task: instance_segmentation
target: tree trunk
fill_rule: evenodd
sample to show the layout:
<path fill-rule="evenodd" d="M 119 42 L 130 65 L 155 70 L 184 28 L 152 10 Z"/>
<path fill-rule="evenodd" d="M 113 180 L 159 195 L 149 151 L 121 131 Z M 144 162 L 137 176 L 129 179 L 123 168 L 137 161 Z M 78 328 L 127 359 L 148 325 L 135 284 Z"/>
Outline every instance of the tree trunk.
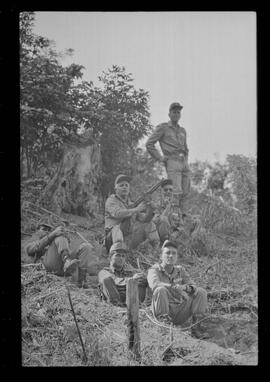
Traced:
<path fill-rule="evenodd" d="M 99 195 L 98 180 L 100 176 L 101 165 L 100 154 L 100 147 L 92 138 L 86 137 L 74 137 L 64 142 L 64 146 L 63 155 L 55 174 L 47 185 L 41 197 L 41 201 L 45 208 L 49 209 L 59 214 L 62 212 L 70 213 L 82 216 L 89 216 L 94 217 L 98 211 L 99 207 Z"/>

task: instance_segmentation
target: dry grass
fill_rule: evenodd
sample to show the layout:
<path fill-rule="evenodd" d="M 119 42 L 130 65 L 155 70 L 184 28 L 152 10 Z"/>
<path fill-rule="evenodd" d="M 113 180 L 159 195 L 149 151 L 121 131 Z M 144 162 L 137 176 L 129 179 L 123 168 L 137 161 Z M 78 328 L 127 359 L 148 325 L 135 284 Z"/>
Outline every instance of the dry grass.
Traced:
<path fill-rule="evenodd" d="M 196 283 L 209 291 L 227 291 L 227 299 L 221 293 L 209 300 L 210 309 L 214 310 L 213 319 L 205 323 L 213 334 L 210 341 L 197 341 L 179 328 L 173 329 L 173 344 L 164 357 L 164 352 L 170 343 L 170 331 L 153 323 L 147 316 L 152 316 L 149 308 L 140 311 L 141 349 L 141 363 L 136 362 L 127 350 L 125 315 L 123 309 L 111 306 L 99 300 L 97 292 L 97 277 L 88 277 L 92 287 L 88 290 L 81 290 L 72 285 L 69 280 L 46 273 L 41 265 L 23 266 L 21 275 L 22 311 L 22 357 L 24 366 L 114 366 L 118 365 L 149 366 L 181 364 L 181 365 L 230 364 L 256 364 L 257 346 L 257 319 L 255 310 L 229 311 L 234 302 L 244 306 L 257 306 L 257 257 L 256 222 L 247 220 L 236 211 L 224 205 L 214 198 L 192 191 L 190 202 L 190 212 L 201 216 L 201 227 L 183 242 L 180 260 L 189 258 L 190 262 L 185 262 L 184 265 Z M 145 271 L 158 260 L 159 255 L 146 243 L 131 254 L 129 261 L 136 269 L 140 268 Z M 82 350 L 69 304 L 66 286 L 70 287 L 72 300 L 88 358 L 87 364 L 83 361 Z M 22 229 L 29 233 L 34 230 L 40 217 L 30 213 L 23 213 Z M 235 354 L 234 350 L 251 353 L 242 356 Z M 95 240 L 95 233 L 90 233 L 89 238 Z M 101 229 L 99 224 L 97 230 Z"/>

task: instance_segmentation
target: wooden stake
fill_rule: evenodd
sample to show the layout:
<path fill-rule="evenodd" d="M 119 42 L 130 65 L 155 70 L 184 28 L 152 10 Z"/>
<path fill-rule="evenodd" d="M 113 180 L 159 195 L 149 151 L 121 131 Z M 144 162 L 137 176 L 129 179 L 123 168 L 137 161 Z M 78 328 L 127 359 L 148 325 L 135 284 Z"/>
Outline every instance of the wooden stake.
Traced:
<path fill-rule="evenodd" d="M 140 360 L 141 356 L 140 355 L 140 343 L 139 320 L 139 304 L 138 285 L 136 280 L 130 277 L 127 281 L 126 297 L 127 311 L 127 317 L 128 339 L 128 349 L 132 351 L 134 355 L 136 360 Z"/>
<path fill-rule="evenodd" d="M 73 305 L 69 288 L 68 289 L 68 285 L 67 287 L 68 297 L 72 312 L 73 316 L 76 326 L 80 341 L 83 351 L 83 361 L 85 364 L 88 360 L 85 349 L 84 344 L 82 339 L 81 334 L 77 321 L 75 313 L 73 306 Z"/>

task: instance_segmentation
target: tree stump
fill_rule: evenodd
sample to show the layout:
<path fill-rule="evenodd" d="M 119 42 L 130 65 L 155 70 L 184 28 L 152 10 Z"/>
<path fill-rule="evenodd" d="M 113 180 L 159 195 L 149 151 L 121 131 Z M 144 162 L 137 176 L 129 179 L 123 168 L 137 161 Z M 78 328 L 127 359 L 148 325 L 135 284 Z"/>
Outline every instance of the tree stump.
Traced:
<path fill-rule="evenodd" d="M 138 285 L 136 280 L 129 278 L 127 281 L 126 297 L 127 311 L 127 317 L 128 339 L 128 348 L 133 354 L 136 360 L 139 361 L 140 359 L 140 342 L 139 319 L 139 304 Z"/>
<path fill-rule="evenodd" d="M 45 188 L 41 198 L 42 205 L 55 212 L 60 215 L 62 212 L 71 213 L 77 215 L 94 217 L 99 209 L 99 189 L 98 182 L 101 172 L 101 167 L 100 146 L 90 137 L 75 137 L 65 141 L 64 146 L 63 155 L 56 172 Z"/>

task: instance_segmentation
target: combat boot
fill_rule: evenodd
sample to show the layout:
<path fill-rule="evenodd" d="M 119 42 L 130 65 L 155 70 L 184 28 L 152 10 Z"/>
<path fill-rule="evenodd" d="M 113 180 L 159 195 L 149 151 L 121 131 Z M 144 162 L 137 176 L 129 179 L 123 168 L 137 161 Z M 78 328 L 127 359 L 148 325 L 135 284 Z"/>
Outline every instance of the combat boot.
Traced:
<path fill-rule="evenodd" d="M 63 250 L 61 254 L 64 265 L 63 268 L 64 274 L 65 276 L 69 276 L 73 274 L 76 270 L 78 266 L 79 260 L 77 259 L 70 259 L 68 250 Z"/>
<path fill-rule="evenodd" d="M 87 282 L 87 269 L 85 268 L 78 268 L 78 279 L 77 286 L 80 288 L 88 289 L 89 287 L 88 283 Z"/>

